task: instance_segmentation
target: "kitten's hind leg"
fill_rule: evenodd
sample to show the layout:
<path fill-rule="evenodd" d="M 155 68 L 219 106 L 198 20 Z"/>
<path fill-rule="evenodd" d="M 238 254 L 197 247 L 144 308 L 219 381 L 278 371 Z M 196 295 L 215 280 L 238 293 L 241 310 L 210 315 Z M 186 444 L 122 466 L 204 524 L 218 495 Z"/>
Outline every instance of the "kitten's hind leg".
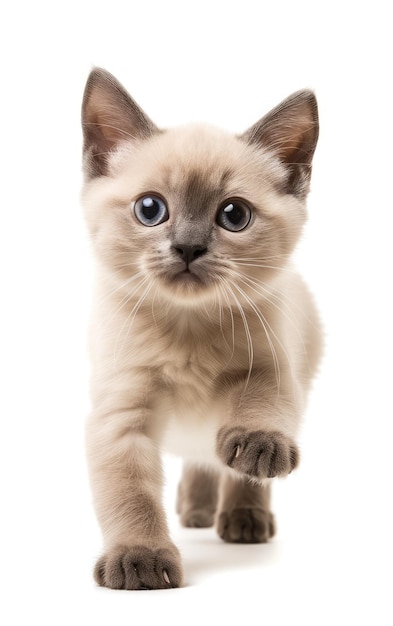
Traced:
<path fill-rule="evenodd" d="M 176 508 L 183 526 L 188 527 L 209 527 L 213 525 L 215 513 L 217 505 L 218 496 L 219 474 L 208 468 L 189 463 L 185 463 L 183 469 L 182 477 L 178 488 L 177 503 Z"/>
<path fill-rule="evenodd" d="M 240 477 L 225 473 L 222 478 L 220 497 L 217 519 L 217 532 L 224 541 L 240 543 L 265 543 L 274 535 L 275 531 L 274 517 L 270 511 L 270 485 L 254 484 L 248 477 Z"/>

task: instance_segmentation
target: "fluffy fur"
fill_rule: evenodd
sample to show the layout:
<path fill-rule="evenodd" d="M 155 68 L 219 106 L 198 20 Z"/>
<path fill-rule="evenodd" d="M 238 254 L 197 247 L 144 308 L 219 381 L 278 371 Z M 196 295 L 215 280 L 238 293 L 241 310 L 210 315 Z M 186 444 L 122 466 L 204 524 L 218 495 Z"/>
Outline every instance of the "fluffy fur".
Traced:
<path fill-rule="evenodd" d="M 92 375 L 92 411 L 87 424 L 87 454 L 96 511 L 104 539 L 104 554 L 95 567 L 95 578 L 101 586 L 131 589 L 176 587 L 182 584 L 180 555 L 170 539 L 161 500 L 161 448 L 180 454 L 186 461 L 177 504 L 182 523 L 187 526 L 210 526 L 216 521 L 218 534 L 228 542 L 265 542 L 274 534 L 274 520 L 269 508 L 270 479 L 290 473 L 298 463 L 296 437 L 310 384 L 320 353 L 319 325 L 312 300 L 302 281 L 288 263 L 306 218 L 305 203 L 319 128 L 315 96 L 307 90 L 293 95 L 240 137 L 203 125 L 160 131 L 111 75 L 95 68 L 88 79 L 83 104 L 85 182 L 82 199 L 98 265 L 91 337 Z M 166 220 L 152 227 L 140 223 L 135 211 L 139 198 L 152 196 L 165 202 L 168 212 Z M 234 232 L 220 225 L 219 212 L 231 200 L 249 208 L 251 219 L 244 229 Z"/>

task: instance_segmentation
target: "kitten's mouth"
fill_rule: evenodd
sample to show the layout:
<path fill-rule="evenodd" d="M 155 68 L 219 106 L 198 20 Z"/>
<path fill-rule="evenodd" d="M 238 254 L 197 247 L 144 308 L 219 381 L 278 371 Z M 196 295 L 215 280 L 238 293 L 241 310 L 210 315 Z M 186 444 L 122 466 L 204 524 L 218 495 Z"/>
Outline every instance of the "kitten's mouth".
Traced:
<path fill-rule="evenodd" d="M 194 305 L 204 302 L 211 297 L 214 281 L 206 269 L 199 267 L 183 267 L 181 268 L 177 267 L 160 274 L 160 281 L 163 291 L 169 299 L 187 305 L 191 304 Z"/>
<path fill-rule="evenodd" d="M 187 267 L 175 272 L 166 274 L 165 281 L 169 287 L 178 291 L 190 294 L 196 290 L 198 291 L 202 288 L 206 287 L 206 282 L 200 274 L 193 269 Z"/>
<path fill-rule="evenodd" d="M 187 268 L 175 274 L 172 278 L 175 282 L 184 281 L 188 282 L 186 283 L 194 282 L 197 284 L 202 284 L 202 280 L 201 279 L 196 273 L 192 271 L 187 267 Z"/>

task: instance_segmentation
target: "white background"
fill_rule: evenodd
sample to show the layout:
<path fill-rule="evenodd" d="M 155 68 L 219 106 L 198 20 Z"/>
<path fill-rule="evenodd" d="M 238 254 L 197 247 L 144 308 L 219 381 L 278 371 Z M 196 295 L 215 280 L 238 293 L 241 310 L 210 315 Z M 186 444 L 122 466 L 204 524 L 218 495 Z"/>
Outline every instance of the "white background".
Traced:
<path fill-rule="evenodd" d="M 1 9 L 1 245 L 1 511 L 1 620 L 3 624 L 102 624 L 171 623 L 242 624 L 391 624 L 392 494 L 392 263 L 391 247 L 392 201 L 392 34 L 387 2 L 229 1 L 128 1 L 63 3 L 20 1 Z M 84 84 L 92 65 L 102 65 L 118 77 L 160 127 L 200 119 L 240 133 L 282 99 L 302 86 L 314 88 L 319 101 L 321 129 L 309 202 L 309 222 L 297 254 L 299 266 L 316 295 L 326 331 L 325 358 L 311 398 L 301 437 L 302 465 L 296 473 L 276 484 L 274 503 L 280 533 L 268 546 L 229 546 L 220 541 L 211 530 L 180 530 L 172 508 L 179 462 L 168 458 L 167 502 L 172 533 L 184 557 L 186 586 L 178 591 L 117 592 L 96 588 L 90 571 L 101 546 L 88 489 L 83 450 L 84 420 L 89 408 L 86 339 L 92 269 L 91 258 L 79 203 L 81 138 L 79 114 Z"/>

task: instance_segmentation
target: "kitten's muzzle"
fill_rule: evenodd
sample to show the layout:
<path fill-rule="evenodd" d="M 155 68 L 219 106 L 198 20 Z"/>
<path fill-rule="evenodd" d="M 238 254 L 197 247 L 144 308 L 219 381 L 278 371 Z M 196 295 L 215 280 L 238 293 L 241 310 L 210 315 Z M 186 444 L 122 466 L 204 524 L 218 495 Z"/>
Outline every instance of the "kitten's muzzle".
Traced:
<path fill-rule="evenodd" d="M 203 255 L 207 252 L 207 248 L 197 245 L 192 245 L 176 244 L 172 246 L 172 250 L 187 264 L 187 267 L 195 260 Z"/>

